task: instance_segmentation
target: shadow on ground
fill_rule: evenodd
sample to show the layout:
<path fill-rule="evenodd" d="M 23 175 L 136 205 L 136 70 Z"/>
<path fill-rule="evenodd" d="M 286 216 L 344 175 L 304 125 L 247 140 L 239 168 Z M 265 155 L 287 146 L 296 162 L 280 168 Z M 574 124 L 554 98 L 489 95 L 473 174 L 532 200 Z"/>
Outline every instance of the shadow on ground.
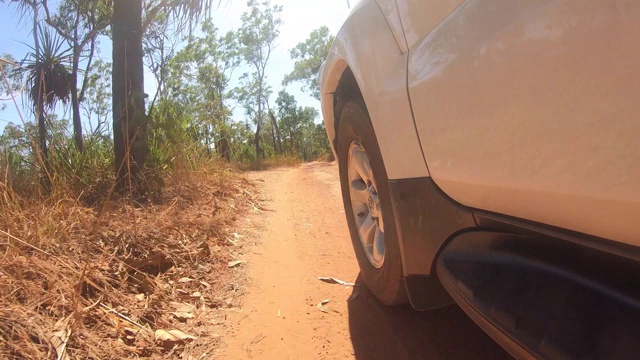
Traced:
<path fill-rule="evenodd" d="M 494 360 L 512 359 L 507 353 L 470 320 L 458 306 L 454 305 L 441 309 L 428 312 L 418 312 L 409 307 L 386 307 L 377 301 L 371 293 L 363 286 L 356 286 L 348 304 L 350 332 L 356 359 L 364 360 L 375 359 L 381 360 L 390 359 L 427 359 L 431 360 L 444 359 L 464 360 L 468 359 L 479 360 L 490 359 Z M 358 275 L 357 284 L 363 284 L 362 278 Z"/>

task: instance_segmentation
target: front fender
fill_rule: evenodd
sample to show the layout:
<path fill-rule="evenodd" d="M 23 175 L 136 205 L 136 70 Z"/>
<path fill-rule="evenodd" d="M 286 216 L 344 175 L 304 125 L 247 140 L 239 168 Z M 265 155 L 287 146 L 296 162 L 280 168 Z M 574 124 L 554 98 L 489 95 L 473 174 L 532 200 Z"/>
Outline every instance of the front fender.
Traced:
<path fill-rule="evenodd" d="M 374 0 L 362 0 L 356 6 L 337 35 L 328 56 L 320 77 L 322 96 L 322 111 L 328 135 L 335 155 L 334 139 L 336 139 L 335 122 L 333 96 L 347 68 L 351 69 L 368 110 L 381 152 L 389 179 L 399 179 L 424 177 L 429 175 L 416 131 L 407 90 L 407 53 L 402 52 L 387 22 L 383 13 Z"/>

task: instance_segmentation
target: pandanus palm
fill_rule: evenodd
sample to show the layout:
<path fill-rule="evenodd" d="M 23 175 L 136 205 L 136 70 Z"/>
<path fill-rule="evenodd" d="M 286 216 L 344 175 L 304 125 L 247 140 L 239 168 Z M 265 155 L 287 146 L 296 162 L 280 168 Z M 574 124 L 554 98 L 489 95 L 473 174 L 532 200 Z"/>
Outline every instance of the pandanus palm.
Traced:
<path fill-rule="evenodd" d="M 72 58 L 68 49 L 63 49 L 64 42 L 56 35 L 38 25 L 37 30 L 38 45 L 34 46 L 22 63 L 22 70 L 26 75 L 28 90 L 27 94 L 38 120 L 39 147 L 41 158 L 45 165 L 48 164 L 49 159 L 47 139 L 46 111 L 53 109 L 58 101 L 67 102 L 72 90 L 72 77 L 67 66 Z"/>

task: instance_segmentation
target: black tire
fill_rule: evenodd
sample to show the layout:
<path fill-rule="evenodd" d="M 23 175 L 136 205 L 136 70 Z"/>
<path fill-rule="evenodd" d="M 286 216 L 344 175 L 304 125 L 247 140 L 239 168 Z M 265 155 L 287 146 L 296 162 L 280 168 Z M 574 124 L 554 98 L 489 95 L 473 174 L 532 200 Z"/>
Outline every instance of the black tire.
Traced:
<path fill-rule="evenodd" d="M 361 275 L 370 291 L 385 305 L 400 305 L 408 302 L 402 267 L 402 262 L 386 172 L 377 140 L 368 113 L 364 104 L 360 99 L 346 104 L 341 112 L 337 144 L 341 186 L 346 217 L 356 257 L 361 271 Z M 353 213 L 350 195 L 347 167 L 350 146 L 353 141 L 359 141 L 367 154 L 376 184 L 385 228 L 384 235 L 385 252 L 383 265 L 379 268 L 374 267 L 369 260 L 360 240 L 357 229 L 355 217 Z"/>

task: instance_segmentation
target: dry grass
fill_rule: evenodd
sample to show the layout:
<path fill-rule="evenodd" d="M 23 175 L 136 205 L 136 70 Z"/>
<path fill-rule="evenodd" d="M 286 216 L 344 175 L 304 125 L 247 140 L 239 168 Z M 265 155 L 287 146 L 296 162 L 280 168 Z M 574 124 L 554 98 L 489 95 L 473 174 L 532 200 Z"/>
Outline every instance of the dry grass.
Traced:
<path fill-rule="evenodd" d="M 284 167 L 294 167 L 299 165 L 304 162 L 298 158 L 294 156 L 280 156 L 271 159 L 248 163 L 241 163 L 236 165 L 237 169 L 241 171 L 260 171 L 267 170 L 275 168 Z M 331 162 L 335 160 L 332 153 L 328 155 L 323 155 L 316 159 L 311 161 L 327 162 Z"/>
<path fill-rule="evenodd" d="M 235 166 L 241 171 L 261 171 L 281 167 L 293 167 L 298 165 L 302 163 L 297 157 L 291 156 L 281 156 L 275 158 L 248 163 L 240 163 Z"/>
<path fill-rule="evenodd" d="M 219 169 L 180 174 L 180 182 L 169 179 L 160 205 L 132 206 L 124 200 L 103 203 L 100 209 L 88 208 L 72 198 L 38 202 L 25 200 L 6 189 L 0 188 L 0 359 L 76 359 L 168 358 L 203 359 L 212 357 L 221 340 L 214 330 L 224 317 L 224 308 L 230 307 L 238 293 L 227 262 L 234 260 L 238 250 L 234 237 L 238 218 L 255 207 L 253 185 L 233 171 Z M 169 334 L 161 330 L 181 330 Z"/>

